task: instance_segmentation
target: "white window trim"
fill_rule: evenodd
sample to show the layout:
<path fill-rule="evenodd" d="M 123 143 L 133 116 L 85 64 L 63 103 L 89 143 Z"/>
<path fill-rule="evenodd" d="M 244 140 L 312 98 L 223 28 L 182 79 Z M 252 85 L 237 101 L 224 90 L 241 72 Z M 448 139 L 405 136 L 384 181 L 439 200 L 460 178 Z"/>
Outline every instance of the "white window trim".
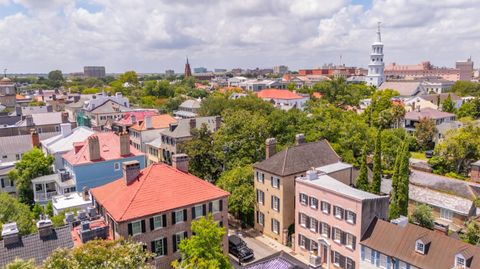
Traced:
<path fill-rule="evenodd" d="M 327 201 L 321 201 L 320 204 L 320 208 L 323 213 L 328 214 L 329 214 L 328 207 L 332 208 L 331 207 L 331 203 L 330 203 Z M 323 204 L 327 204 L 327 208 L 324 210 L 322 206 Z"/>
<path fill-rule="evenodd" d="M 280 178 L 273 176 L 272 176 L 272 187 L 276 189 L 280 189 Z M 273 182 L 277 182 L 277 184 L 274 184 Z M 276 178 L 276 181 L 275 180 Z"/>
<path fill-rule="evenodd" d="M 133 236 L 137 235 L 142 234 L 142 229 L 141 220 L 137 221 L 135 221 L 131 222 L 132 228 L 132 236 Z M 138 223 L 140 228 L 140 231 L 137 233 L 135 233 L 134 228 L 134 224 L 135 224 Z"/>
<path fill-rule="evenodd" d="M 300 216 L 300 226 L 304 228 L 307 228 L 306 223 L 307 218 L 306 214 L 303 214 L 303 212 Z M 302 220 L 305 220 L 305 222 L 302 222 Z"/>
<path fill-rule="evenodd" d="M 175 224 L 183 223 L 184 222 L 184 218 L 185 218 L 183 214 L 184 214 L 184 211 L 182 210 L 177 210 L 179 211 L 175 211 Z M 180 211 L 182 215 L 182 217 L 180 221 L 177 221 L 177 216 Z"/>
<path fill-rule="evenodd" d="M 304 193 L 300 193 L 300 203 L 303 205 L 308 205 L 308 195 Z M 302 198 L 302 197 L 306 197 L 306 199 L 304 202 Z"/>
<path fill-rule="evenodd" d="M 340 253 L 335 251 L 334 252 L 334 253 L 333 257 L 334 255 L 332 263 L 336 266 L 339 267 L 340 265 L 340 263 L 336 263 L 335 261 L 335 257 L 336 253 L 338 255 L 340 255 Z M 340 256 L 338 257 L 339 259 L 340 261 Z"/>
<path fill-rule="evenodd" d="M 212 202 L 212 213 L 216 213 L 220 212 L 220 200 L 216 200 Z M 216 209 L 215 210 L 215 205 L 216 203 L 218 208 Z"/>
<path fill-rule="evenodd" d="M 341 215 L 337 215 L 337 209 L 341 209 L 341 207 L 339 206 L 334 206 L 333 209 L 334 217 L 338 219 L 343 219 L 343 214 Z"/>
<path fill-rule="evenodd" d="M 272 201 L 272 209 L 277 212 L 279 212 L 279 208 L 280 198 L 276 197 L 278 196 L 273 196 Z M 276 200 L 276 204 L 275 202 Z"/>
<path fill-rule="evenodd" d="M 464 268 L 466 268 L 466 261 L 465 257 L 462 256 L 464 255 L 458 254 L 456 255 L 455 256 L 455 263 L 454 261 L 455 266 L 460 266 Z M 458 263 L 459 258 L 460 259 L 463 260 L 463 265 Z"/>
<path fill-rule="evenodd" d="M 274 219 L 272 221 L 272 226 L 271 228 L 272 232 L 278 235 L 280 231 L 280 222 L 278 220 Z M 273 223 L 276 223 L 277 224 L 277 228 L 276 231 L 275 231 Z"/>
<path fill-rule="evenodd" d="M 163 215 L 157 215 L 153 216 L 154 231 L 155 230 L 159 230 L 163 228 L 166 228 L 164 227 L 163 226 Z M 155 227 L 155 219 L 156 217 L 160 217 L 160 223 L 161 221 L 160 227 Z"/>
<path fill-rule="evenodd" d="M 195 205 L 194 207 L 195 215 L 195 219 L 199 219 L 199 218 L 203 217 L 203 205 Z M 200 214 L 197 214 L 197 210 L 198 206 L 200 209 Z"/>
<path fill-rule="evenodd" d="M 333 230 L 332 235 L 332 237 L 333 241 L 339 244 L 341 244 L 341 230 L 335 227 L 335 228 L 331 230 Z M 337 230 L 340 234 L 340 239 L 337 240 L 336 237 Z"/>
<path fill-rule="evenodd" d="M 310 208 L 314 209 L 318 209 L 318 205 L 319 201 L 316 197 L 311 196 L 310 198 L 311 200 L 314 199 L 317 201 L 317 205 L 316 206 L 312 203 L 310 204 Z"/>
<path fill-rule="evenodd" d="M 344 209 L 344 211 L 346 222 L 350 223 L 351 224 L 355 224 L 355 220 L 354 222 L 355 217 L 351 220 L 349 220 L 348 215 L 348 213 L 354 214 L 356 213 L 351 210 Z"/>
<path fill-rule="evenodd" d="M 349 233 L 345 233 L 345 244 L 346 248 L 351 249 L 349 250 L 353 250 L 354 248 L 353 241 L 354 235 L 353 235 Z M 348 242 L 348 237 L 351 237 L 352 241 L 352 243 L 350 246 Z"/>
<path fill-rule="evenodd" d="M 312 228 L 312 222 L 315 221 L 316 223 L 316 227 L 318 227 L 318 221 L 316 219 L 312 218 L 310 220 L 310 228 L 309 226 L 310 231 L 315 232 L 317 232 L 315 227 Z"/>
<path fill-rule="evenodd" d="M 163 239 L 166 237 L 159 237 L 161 238 L 157 238 L 152 241 L 162 241 L 162 245 L 163 243 Z M 159 255 L 155 256 L 155 258 L 159 258 L 167 256 L 168 255 L 161 254 L 163 255 Z M 157 254 L 155 250 L 153 250 L 151 251 L 155 254 Z M 165 246 L 163 246 L 163 249 L 165 249 Z"/>

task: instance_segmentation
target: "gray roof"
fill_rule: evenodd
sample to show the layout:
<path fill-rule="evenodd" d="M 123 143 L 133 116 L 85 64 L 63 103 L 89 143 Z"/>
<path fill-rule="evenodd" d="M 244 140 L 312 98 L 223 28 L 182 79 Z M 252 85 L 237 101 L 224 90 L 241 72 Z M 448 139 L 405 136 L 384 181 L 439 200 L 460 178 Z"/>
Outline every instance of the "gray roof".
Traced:
<path fill-rule="evenodd" d="M 458 121 L 447 121 L 449 122 L 444 122 L 436 126 L 437 132 L 443 135 L 445 135 L 448 131 L 460 128 L 461 127 L 464 125 L 462 122 Z"/>
<path fill-rule="evenodd" d="M 12 170 L 15 168 L 15 163 L 17 162 L 0 162 L 0 175 L 6 175 Z"/>
<path fill-rule="evenodd" d="M 55 181 L 59 179 L 60 175 L 61 174 L 52 174 L 48 175 L 42 176 L 32 179 L 31 182 L 34 183 L 46 183 Z"/>
<path fill-rule="evenodd" d="M 16 154 L 25 152 L 30 150 L 33 148 L 31 135 L 29 134 L 27 135 L 22 135 L 12 136 L 0 137 L 0 152 L 8 154 Z M 60 134 L 57 132 L 50 133 L 40 133 L 39 135 L 40 141 L 54 136 Z"/>
<path fill-rule="evenodd" d="M 307 269 L 310 267 L 287 253 L 283 251 L 278 252 L 271 255 L 258 260 L 244 267 L 246 269 Z"/>
<path fill-rule="evenodd" d="M 302 183 L 302 184 L 313 185 L 325 190 L 325 189 L 357 200 L 375 199 L 383 197 L 378 195 L 377 195 L 354 188 L 343 183 L 326 174 L 319 174 L 316 179 L 310 180 L 305 177 L 300 177 L 296 179 L 297 184 Z"/>
<path fill-rule="evenodd" d="M 216 131 L 216 120 L 217 116 L 213 116 L 211 117 L 199 117 L 194 119 L 180 119 L 177 124 L 177 127 L 172 131 L 170 131 L 170 128 L 160 131 L 161 134 L 167 136 L 175 138 L 187 137 L 191 137 L 190 122 L 191 120 L 195 120 L 196 122 L 196 127 L 194 127 L 198 129 L 203 125 L 201 124 L 206 124 L 209 130 L 213 132 L 214 131 Z"/>
<path fill-rule="evenodd" d="M 49 113 L 42 113 L 32 114 L 31 116 L 33 120 L 34 125 L 44 125 L 61 124 L 62 122 L 62 112 L 53 112 Z M 27 121 L 24 119 L 16 124 L 16 126 L 27 126 Z"/>
<path fill-rule="evenodd" d="M 56 248 L 71 248 L 74 246 L 69 226 L 65 226 L 54 229 L 52 234 L 44 238 L 40 238 L 39 233 L 25 236 L 22 236 L 19 242 L 5 247 L 3 241 L 0 241 L 0 267 L 2 267 L 18 258 L 25 260 L 34 259 L 37 264 L 41 264 Z"/>
<path fill-rule="evenodd" d="M 439 100 L 441 104 L 442 103 L 450 96 L 452 100 L 452 101 L 461 100 L 462 100 L 460 97 L 453 93 L 442 93 L 438 94 L 434 94 L 422 95 L 420 97 L 435 104 L 437 104 L 438 99 Z"/>
<path fill-rule="evenodd" d="M 413 96 L 419 93 L 420 91 L 420 82 L 390 82 L 389 81 L 382 83 L 378 90 L 391 89 L 396 90 L 402 96 Z"/>
<path fill-rule="evenodd" d="M 93 114 L 99 113 L 112 113 L 116 112 L 116 108 L 118 108 L 119 112 L 122 112 L 131 111 L 132 109 L 126 107 L 112 100 L 108 99 L 103 103 L 95 108 L 89 111 L 89 112 Z"/>
<path fill-rule="evenodd" d="M 145 144 L 147 145 L 154 146 L 152 147 L 159 148 L 161 146 L 162 142 L 162 141 L 161 137 L 159 137 Z"/>
<path fill-rule="evenodd" d="M 64 152 L 69 151 L 73 149 L 73 144 L 76 142 L 82 142 L 86 140 L 90 135 L 94 134 L 94 131 L 89 128 L 85 126 L 80 126 L 70 131 L 72 132 L 65 137 L 61 134 L 41 141 L 43 146 L 47 148 L 49 153 L 52 154 L 58 152 Z"/>
<path fill-rule="evenodd" d="M 20 116 L 13 116 L 7 115 L 9 116 L 0 116 L 0 128 L 6 125 L 8 126 L 12 126 L 14 125 L 21 120 L 22 117 Z"/>
<path fill-rule="evenodd" d="M 343 170 L 352 168 L 353 166 L 350 164 L 342 162 L 339 162 L 330 164 L 320 167 L 316 168 L 316 170 L 323 172 L 328 174 L 336 172 Z"/>
<path fill-rule="evenodd" d="M 441 119 L 446 118 L 455 117 L 455 114 L 445 112 L 431 108 L 424 108 L 419 111 L 413 110 L 415 111 L 410 111 L 405 114 L 404 118 L 408 120 L 413 120 L 417 121 L 422 119 L 424 118 L 437 120 L 435 119 Z"/>
<path fill-rule="evenodd" d="M 201 105 L 201 100 L 194 99 L 190 99 L 185 101 L 179 106 L 180 110 L 182 108 L 196 109 L 199 109 Z"/>
<path fill-rule="evenodd" d="M 290 146 L 267 159 L 254 165 L 255 168 L 281 176 L 285 176 L 304 172 L 314 167 L 319 167 L 339 162 L 340 158 L 325 139 L 317 142 L 302 143 L 302 144 Z"/>

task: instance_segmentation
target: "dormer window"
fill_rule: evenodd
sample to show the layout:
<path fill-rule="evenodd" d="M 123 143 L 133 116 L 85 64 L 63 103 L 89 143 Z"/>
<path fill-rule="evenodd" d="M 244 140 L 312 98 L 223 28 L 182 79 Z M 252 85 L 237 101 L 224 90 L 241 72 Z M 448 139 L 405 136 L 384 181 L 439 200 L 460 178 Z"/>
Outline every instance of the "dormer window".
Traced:
<path fill-rule="evenodd" d="M 420 253 L 423 254 L 425 254 L 425 245 L 422 241 L 418 240 L 417 239 L 416 244 L 415 250 Z"/>
<path fill-rule="evenodd" d="M 464 256 L 460 254 L 457 254 L 455 257 L 455 267 L 466 268 L 466 261 Z"/>

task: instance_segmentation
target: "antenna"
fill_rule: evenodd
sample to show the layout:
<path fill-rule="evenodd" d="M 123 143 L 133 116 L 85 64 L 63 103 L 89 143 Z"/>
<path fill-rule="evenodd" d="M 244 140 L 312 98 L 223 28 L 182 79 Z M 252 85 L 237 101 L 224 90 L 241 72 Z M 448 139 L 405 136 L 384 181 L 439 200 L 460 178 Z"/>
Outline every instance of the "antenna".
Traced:
<path fill-rule="evenodd" d="M 4 77 L 7 77 L 7 68 L 4 68 Z"/>

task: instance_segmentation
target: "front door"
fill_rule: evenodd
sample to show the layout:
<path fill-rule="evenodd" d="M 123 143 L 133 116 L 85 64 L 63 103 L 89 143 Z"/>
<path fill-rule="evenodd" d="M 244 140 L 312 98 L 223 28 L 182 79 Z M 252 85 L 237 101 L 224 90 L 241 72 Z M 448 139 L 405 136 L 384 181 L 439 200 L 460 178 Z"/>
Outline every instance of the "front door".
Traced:
<path fill-rule="evenodd" d="M 323 253 L 322 258 L 322 263 L 326 264 L 327 263 L 328 253 L 328 247 L 322 244 Z"/>

